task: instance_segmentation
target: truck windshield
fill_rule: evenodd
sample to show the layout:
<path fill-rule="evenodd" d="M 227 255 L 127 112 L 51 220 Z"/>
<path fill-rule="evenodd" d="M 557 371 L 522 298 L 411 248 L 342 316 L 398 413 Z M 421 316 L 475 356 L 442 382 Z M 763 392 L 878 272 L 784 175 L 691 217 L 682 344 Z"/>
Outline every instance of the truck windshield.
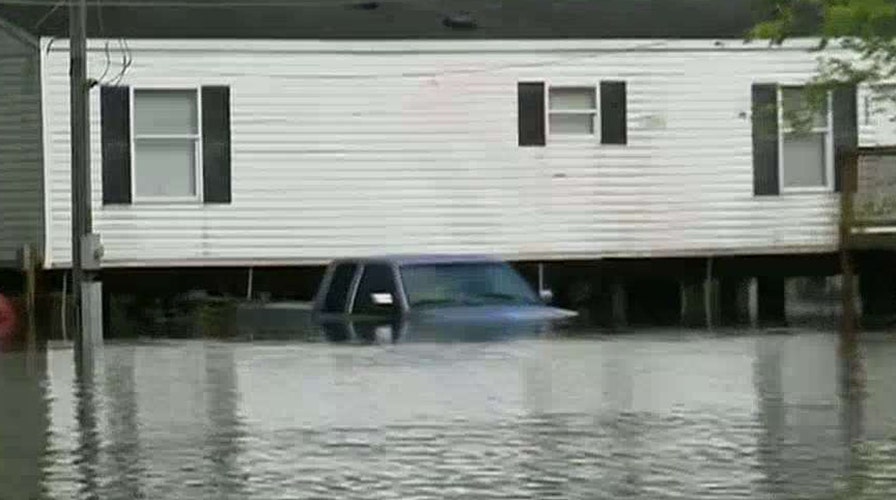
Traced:
<path fill-rule="evenodd" d="M 446 263 L 405 265 L 400 268 L 401 277 L 410 307 L 421 306 L 507 304 L 538 304 L 538 299 L 529 285 L 513 268 L 503 263 L 483 262 L 485 263 Z"/>

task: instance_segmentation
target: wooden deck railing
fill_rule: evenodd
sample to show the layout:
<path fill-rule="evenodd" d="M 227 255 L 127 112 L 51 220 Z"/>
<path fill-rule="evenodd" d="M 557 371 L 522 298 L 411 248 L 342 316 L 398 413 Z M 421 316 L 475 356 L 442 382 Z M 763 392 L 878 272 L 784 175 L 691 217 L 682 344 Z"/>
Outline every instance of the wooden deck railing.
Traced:
<path fill-rule="evenodd" d="M 855 351 L 858 337 L 858 315 L 856 309 L 856 277 L 852 250 L 863 249 L 896 249 L 896 147 L 871 148 L 860 148 L 843 158 L 845 167 L 841 172 L 839 246 L 840 263 L 842 275 L 841 302 L 842 308 L 841 349 L 844 355 Z"/>
<path fill-rule="evenodd" d="M 840 224 L 840 246 L 847 248 L 896 248 L 896 148 L 860 148 L 857 152 L 849 155 L 844 163 L 846 167 L 842 173 Z"/>

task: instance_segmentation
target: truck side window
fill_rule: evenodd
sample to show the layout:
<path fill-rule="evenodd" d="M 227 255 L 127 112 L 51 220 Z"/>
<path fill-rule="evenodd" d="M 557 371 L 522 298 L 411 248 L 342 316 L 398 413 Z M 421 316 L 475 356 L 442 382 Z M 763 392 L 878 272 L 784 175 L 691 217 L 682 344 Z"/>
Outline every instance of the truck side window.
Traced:
<path fill-rule="evenodd" d="M 356 299 L 354 303 L 353 312 L 359 314 L 391 314 L 398 310 L 398 297 L 392 269 L 388 265 L 375 264 L 365 266 L 358 288 Z M 392 305 L 378 305 L 374 303 L 371 295 L 375 293 L 387 293 L 392 295 L 393 299 Z"/>
<path fill-rule="evenodd" d="M 329 313 L 344 312 L 350 288 L 357 268 L 357 264 L 341 264 L 336 267 L 333 273 L 324 301 L 322 311 Z"/>

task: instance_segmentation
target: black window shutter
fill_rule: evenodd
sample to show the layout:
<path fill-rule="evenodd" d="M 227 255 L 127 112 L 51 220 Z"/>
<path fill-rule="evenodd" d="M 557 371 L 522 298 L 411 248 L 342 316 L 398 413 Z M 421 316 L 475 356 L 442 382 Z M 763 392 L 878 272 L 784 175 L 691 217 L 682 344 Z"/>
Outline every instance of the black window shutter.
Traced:
<path fill-rule="evenodd" d="M 230 122 L 230 88 L 225 86 L 203 86 L 202 91 L 202 135 L 204 203 L 231 203 L 231 145 Z"/>
<path fill-rule="evenodd" d="M 621 81 L 602 81 L 600 85 L 601 144 L 627 144 L 627 108 L 626 83 Z"/>
<path fill-rule="evenodd" d="M 778 132 L 777 86 L 773 84 L 752 84 L 752 146 L 754 189 L 754 195 L 776 195 L 780 194 L 778 166 L 779 143 Z"/>
<path fill-rule="evenodd" d="M 854 153 L 858 146 L 857 99 L 855 85 L 842 85 L 834 89 L 833 96 L 833 121 L 835 168 L 835 191 L 840 191 L 842 183 L 841 176 L 850 154 Z"/>
<path fill-rule="evenodd" d="M 518 87 L 518 142 L 520 146 L 544 146 L 546 143 L 544 98 L 545 86 L 543 82 L 519 82 Z"/>
<path fill-rule="evenodd" d="M 131 193 L 130 93 L 128 86 L 103 86 L 100 93 L 101 101 L 102 176 L 103 204 L 130 204 L 132 200 Z"/>

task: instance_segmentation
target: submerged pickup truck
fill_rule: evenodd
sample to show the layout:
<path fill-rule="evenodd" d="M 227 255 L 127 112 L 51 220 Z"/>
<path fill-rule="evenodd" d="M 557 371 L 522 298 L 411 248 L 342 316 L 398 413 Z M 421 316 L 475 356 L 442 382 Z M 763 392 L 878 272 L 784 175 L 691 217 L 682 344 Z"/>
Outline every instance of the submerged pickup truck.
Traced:
<path fill-rule="evenodd" d="M 237 326 L 240 331 L 253 337 L 280 336 L 298 333 L 340 341 L 472 340 L 527 336 L 543 332 L 560 322 L 576 316 L 575 312 L 549 306 L 550 293 L 537 293 L 512 266 L 498 259 L 480 256 L 387 256 L 367 258 L 334 260 L 327 268 L 314 300 L 306 303 L 246 303 L 238 309 Z"/>

